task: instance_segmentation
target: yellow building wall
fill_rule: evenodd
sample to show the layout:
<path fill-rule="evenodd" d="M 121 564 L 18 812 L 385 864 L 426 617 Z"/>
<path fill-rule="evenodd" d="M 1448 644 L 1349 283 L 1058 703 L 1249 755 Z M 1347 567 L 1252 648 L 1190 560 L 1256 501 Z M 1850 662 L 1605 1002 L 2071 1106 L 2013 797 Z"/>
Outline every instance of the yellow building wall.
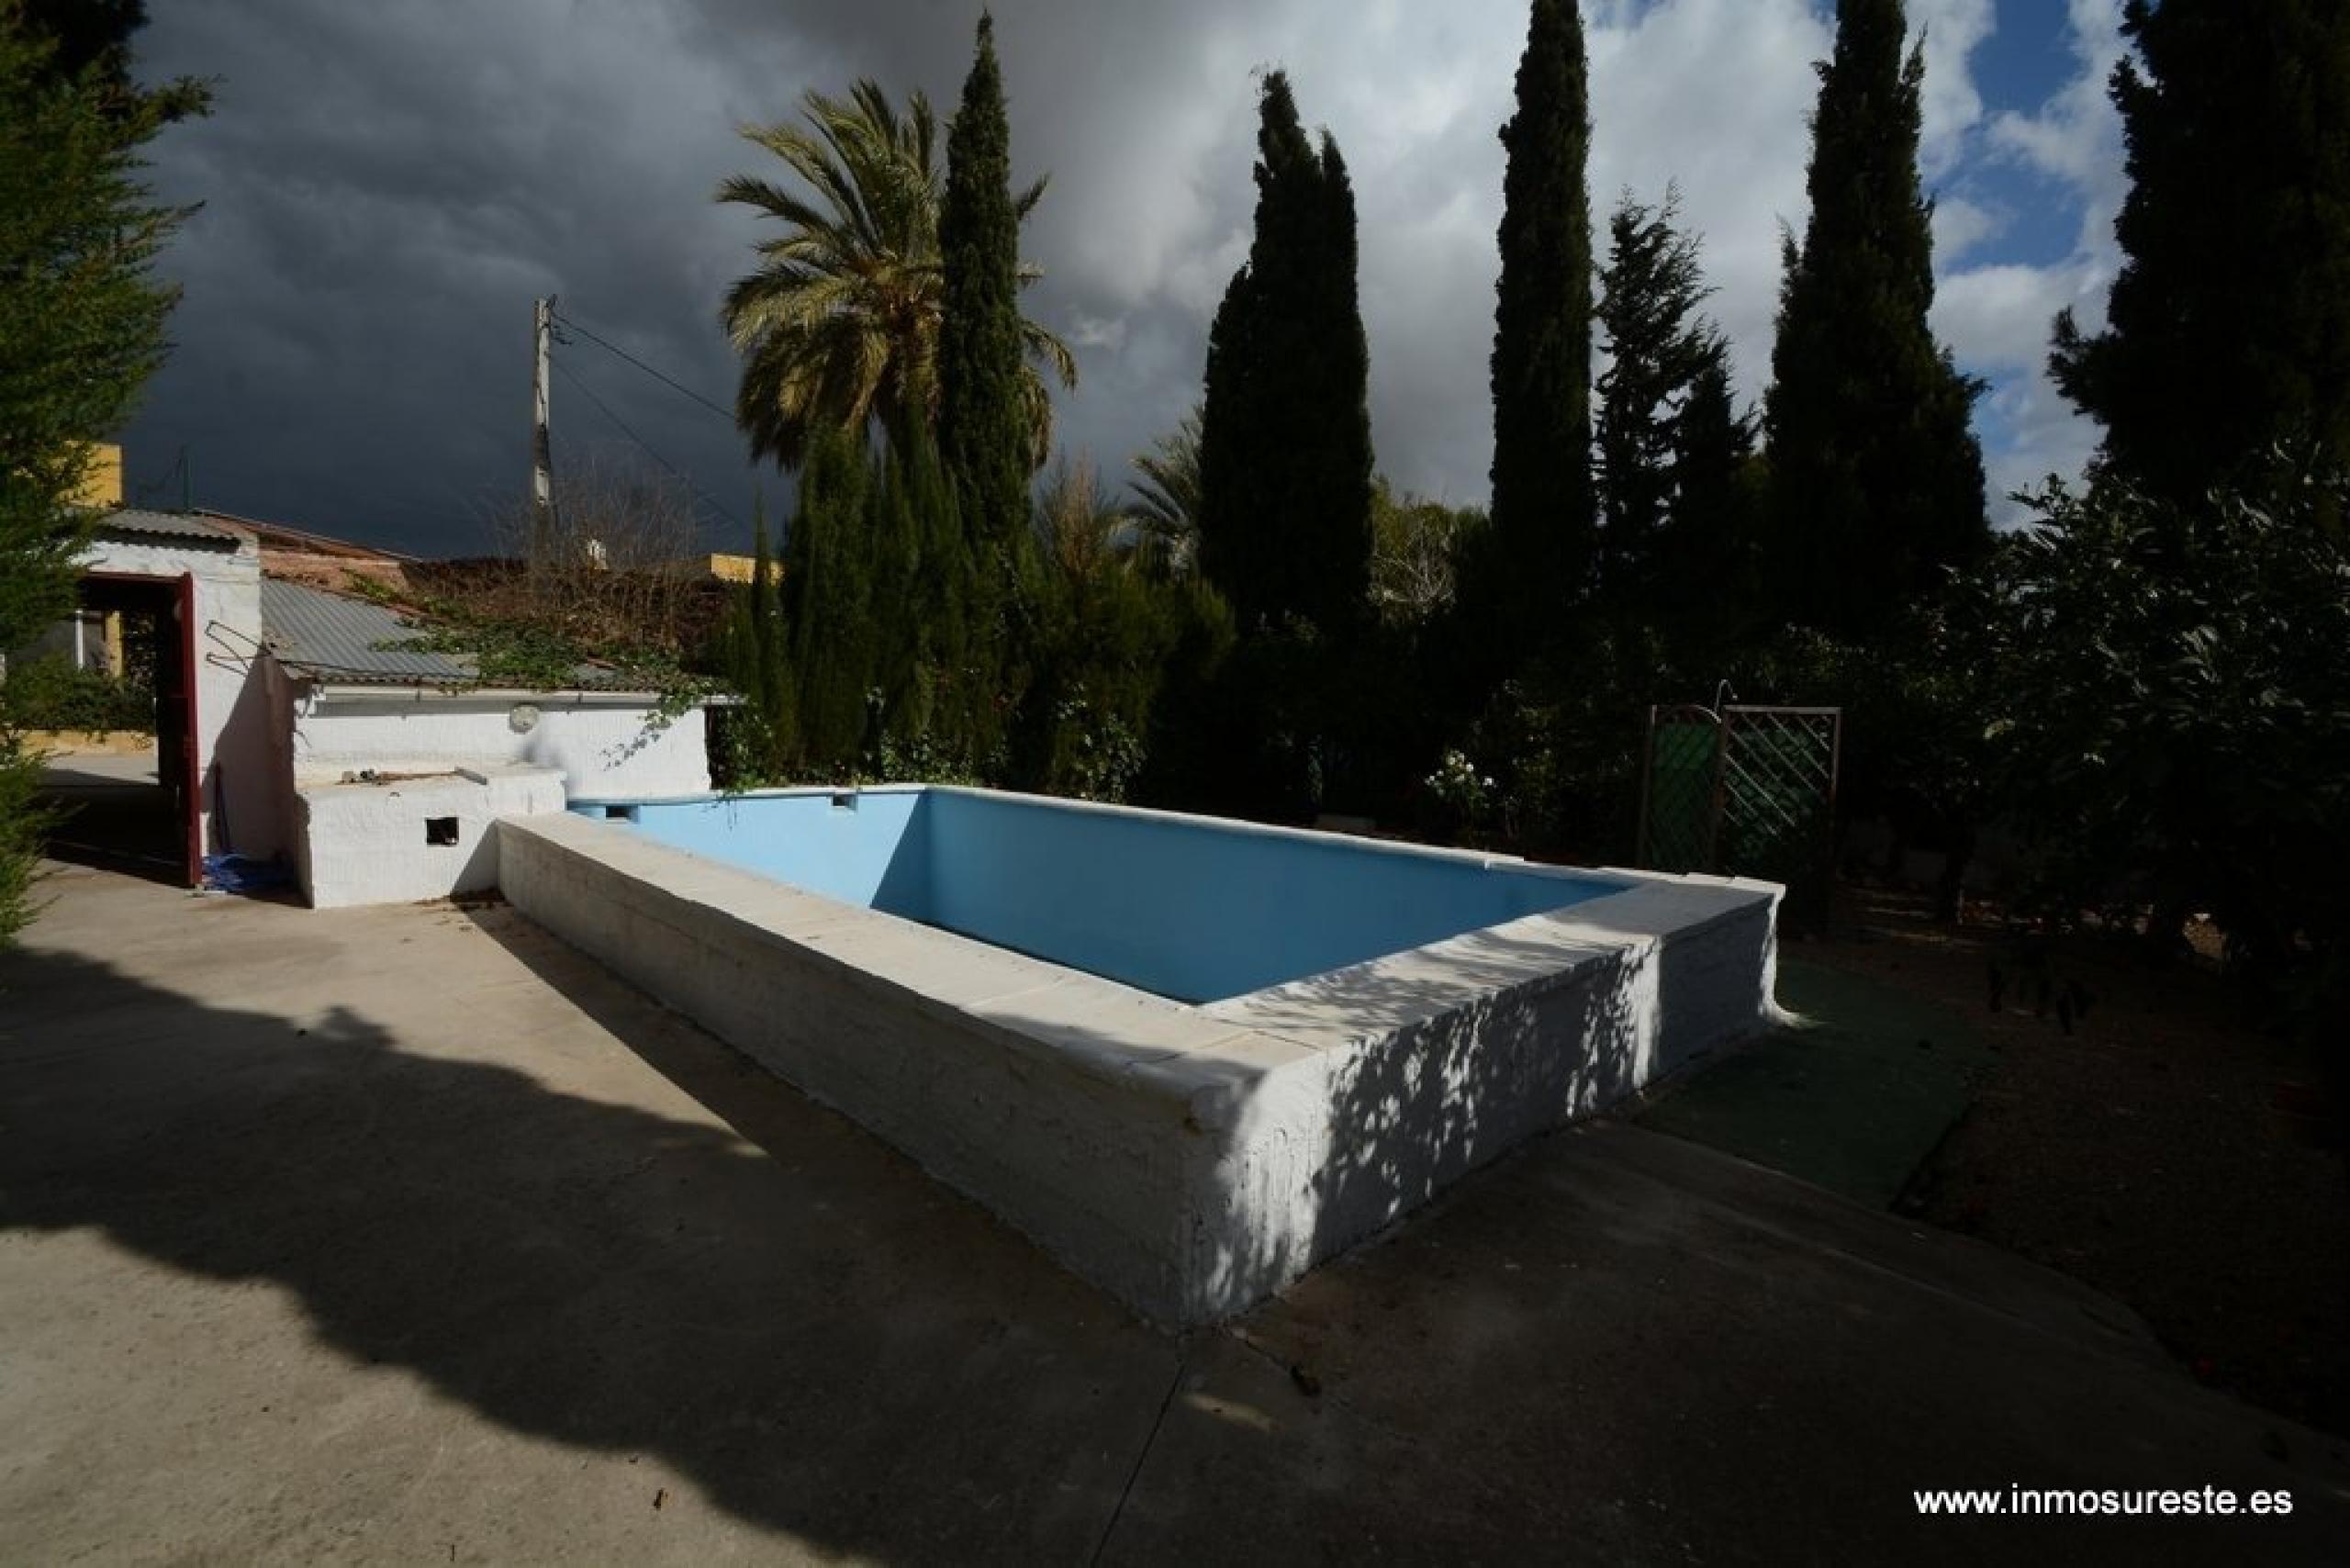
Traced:
<path fill-rule="evenodd" d="M 80 486 L 70 498 L 73 505 L 97 510 L 119 509 L 123 503 L 123 459 L 120 445 L 114 443 L 93 443 L 89 461 Z"/>
<path fill-rule="evenodd" d="M 723 554 L 693 556 L 668 563 L 659 569 L 668 574 L 687 578 L 747 584 L 754 579 L 755 563 L 753 556 Z"/>

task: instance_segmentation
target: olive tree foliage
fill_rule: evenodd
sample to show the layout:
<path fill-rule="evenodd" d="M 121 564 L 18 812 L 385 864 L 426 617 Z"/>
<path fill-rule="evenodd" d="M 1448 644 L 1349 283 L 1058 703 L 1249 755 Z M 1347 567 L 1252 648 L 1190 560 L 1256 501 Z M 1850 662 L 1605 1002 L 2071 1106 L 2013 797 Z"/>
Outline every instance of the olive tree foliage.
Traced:
<path fill-rule="evenodd" d="M 2039 524 L 2007 547 L 1996 565 L 2012 634 L 1986 734 L 2009 751 L 2009 807 L 2047 851 L 2053 889 L 2073 908 L 2118 892 L 2154 909 L 2153 937 L 2170 940 L 2188 911 L 2212 913 L 2238 962 L 2262 973 L 2285 971 L 2350 939 L 2350 545 L 2316 519 L 2339 514 L 2350 476 L 2274 455 L 2255 483 L 2181 504 L 2109 476 L 2081 491 L 2056 483 L 2032 502 Z"/>
<path fill-rule="evenodd" d="M 1482 510 L 1452 507 L 1406 492 L 1399 493 L 1383 475 L 1373 483 L 1371 601 L 1381 621 L 1398 626 L 1421 625 L 1449 609 L 1454 601 L 1461 555 L 1489 525 Z"/>

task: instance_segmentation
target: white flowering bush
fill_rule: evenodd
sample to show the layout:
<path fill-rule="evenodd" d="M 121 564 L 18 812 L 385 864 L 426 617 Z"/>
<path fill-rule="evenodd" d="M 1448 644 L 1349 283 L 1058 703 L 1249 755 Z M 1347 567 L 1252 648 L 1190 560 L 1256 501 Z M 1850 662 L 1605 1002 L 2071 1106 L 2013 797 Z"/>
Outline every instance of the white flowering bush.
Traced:
<path fill-rule="evenodd" d="M 1457 749 L 1447 750 L 1437 768 L 1422 781 L 1432 796 L 1459 818 L 1465 831 L 1472 833 L 1483 825 L 1491 816 L 1497 790 L 1496 779 L 1480 771 L 1469 756 Z"/>

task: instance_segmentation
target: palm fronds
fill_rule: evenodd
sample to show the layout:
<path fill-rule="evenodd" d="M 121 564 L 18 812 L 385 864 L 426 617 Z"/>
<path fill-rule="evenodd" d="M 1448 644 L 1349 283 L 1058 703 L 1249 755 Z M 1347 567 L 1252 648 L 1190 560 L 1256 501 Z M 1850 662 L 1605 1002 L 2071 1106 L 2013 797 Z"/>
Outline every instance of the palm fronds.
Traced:
<path fill-rule="evenodd" d="M 936 356 L 943 288 L 937 231 L 942 186 L 935 115 L 923 94 L 912 94 L 901 113 L 877 82 L 862 78 L 844 99 L 811 90 L 802 100 L 802 122 L 743 126 L 743 138 L 778 158 L 793 179 L 786 184 L 742 174 L 722 182 L 715 199 L 745 206 L 783 230 L 757 243 L 758 266 L 727 290 L 721 316 L 743 362 L 735 414 L 755 454 L 796 469 L 819 429 L 859 433 L 876 423 L 896 434 L 934 421 L 937 405 Z M 1028 361 L 1023 393 L 1035 433 L 1032 465 L 1041 466 L 1051 447 L 1052 412 L 1046 372 L 1070 388 L 1078 380 L 1074 356 L 1061 340 L 1034 321 L 1023 322 Z M 1014 204 L 1022 218 L 1033 211 L 1046 187 L 1040 178 Z M 1031 263 L 1021 271 L 1024 285 L 1043 274 Z"/>

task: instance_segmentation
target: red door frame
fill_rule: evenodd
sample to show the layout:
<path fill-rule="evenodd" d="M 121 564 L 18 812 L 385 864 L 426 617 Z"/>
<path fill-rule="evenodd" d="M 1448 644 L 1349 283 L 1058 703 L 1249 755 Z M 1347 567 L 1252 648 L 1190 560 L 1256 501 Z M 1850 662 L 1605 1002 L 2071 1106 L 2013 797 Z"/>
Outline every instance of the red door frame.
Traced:
<path fill-rule="evenodd" d="M 201 887 L 203 879 L 202 786 L 197 724 L 199 689 L 195 577 L 185 573 L 178 580 L 175 601 L 182 634 L 185 735 L 183 745 L 185 792 L 185 842 L 186 846 L 185 875 L 188 887 Z"/>
<path fill-rule="evenodd" d="M 178 765 L 183 771 L 185 875 L 187 887 L 202 886 L 203 857 L 201 773 L 196 727 L 198 700 L 196 580 L 191 572 L 170 577 L 142 574 L 93 570 L 78 574 L 85 579 L 151 586 L 171 592 L 174 617 L 179 624 L 181 660 L 181 756 Z M 169 759 L 157 756 L 159 782 Z"/>

